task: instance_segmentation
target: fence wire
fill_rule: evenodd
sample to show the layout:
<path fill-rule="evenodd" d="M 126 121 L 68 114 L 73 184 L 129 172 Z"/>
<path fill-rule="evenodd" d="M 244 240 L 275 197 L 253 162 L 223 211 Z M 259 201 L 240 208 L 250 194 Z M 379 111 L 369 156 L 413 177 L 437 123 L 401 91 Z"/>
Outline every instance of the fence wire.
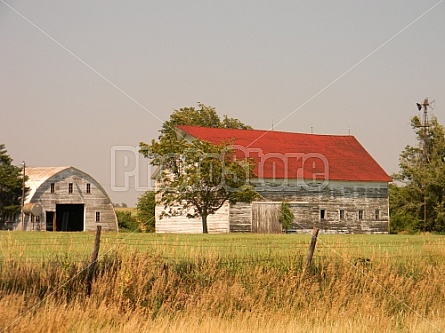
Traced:
<path fill-rule="evenodd" d="M 204 236 L 200 238 L 196 235 L 189 238 L 171 236 L 167 237 L 142 234 L 104 234 L 101 239 L 100 257 L 118 251 L 129 253 L 135 252 L 156 254 L 168 260 L 191 258 L 202 256 L 221 257 L 238 258 L 245 261 L 249 257 L 255 256 L 257 261 L 276 260 L 277 256 L 281 258 L 304 255 L 308 248 L 310 240 L 309 236 L 303 237 L 268 237 L 268 235 L 253 237 L 234 236 L 228 239 L 221 237 Z M 345 257 L 361 255 L 378 259 L 403 258 L 424 256 L 432 260 L 445 259 L 445 237 L 441 236 L 429 238 L 390 238 L 384 241 L 374 241 L 373 236 L 369 236 L 367 241 L 362 240 L 353 241 L 355 238 L 327 239 L 320 234 L 316 249 L 315 258 L 329 258 L 339 254 Z M 73 235 L 63 234 L 34 233 L 30 236 L 7 234 L 0 234 L 0 262 L 15 260 L 23 262 L 36 262 L 44 260 L 62 260 L 68 258 L 72 260 L 81 262 L 86 261 L 92 250 L 94 239 L 94 233 Z"/>

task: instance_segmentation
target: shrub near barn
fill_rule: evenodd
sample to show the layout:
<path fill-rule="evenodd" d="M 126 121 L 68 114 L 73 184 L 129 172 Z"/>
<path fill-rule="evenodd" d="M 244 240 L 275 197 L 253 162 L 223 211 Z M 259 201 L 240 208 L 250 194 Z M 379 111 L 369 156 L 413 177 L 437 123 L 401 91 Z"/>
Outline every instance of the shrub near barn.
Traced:
<path fill-rule="evenodd" d="M 136 216 L 133 215 L 132 211 L 127 209 L 128 208 L 115 208 L 116 213 L 118 221 L 119 231 L 124 232 L 128 231 L 135 232 L 140 232 L 140 228 Z"/>

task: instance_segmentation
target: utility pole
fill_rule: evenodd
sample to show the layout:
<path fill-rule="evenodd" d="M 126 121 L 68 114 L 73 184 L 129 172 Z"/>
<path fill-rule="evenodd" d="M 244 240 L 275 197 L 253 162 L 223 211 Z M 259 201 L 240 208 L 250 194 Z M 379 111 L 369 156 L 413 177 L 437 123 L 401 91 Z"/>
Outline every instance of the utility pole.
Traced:
<path fill-rule="evenodd" d="M 25 170 L 26 166 L 25 162 L 23 161 L 22 165 L 23 165 L 22 185 L 22 189 L 21 206 L 21 220 L 22 230 L 25 230 L 24 219 L 24 210 L 25 192 L 25 180 L 26 174 Z"/>

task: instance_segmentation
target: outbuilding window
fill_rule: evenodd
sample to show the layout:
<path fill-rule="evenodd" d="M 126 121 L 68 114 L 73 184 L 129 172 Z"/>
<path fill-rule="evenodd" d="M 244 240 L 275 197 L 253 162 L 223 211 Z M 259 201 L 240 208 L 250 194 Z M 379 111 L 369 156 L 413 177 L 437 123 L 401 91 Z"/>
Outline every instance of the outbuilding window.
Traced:
<path fill-rule="evenodd" d="M 55 193 L 55 184 L 54 183 L 50 183 L 50 193 L 53 194 Z"/>
<path fill-rule="evenodd" d="M 377 209 L 375 211 L 375 220 L 380 220 L 380 211 L 381 210 Z"/>
<path fill-rule="evenodd" d="M 364 211 L 363 210 L 359 210 L 358 213 L 358 218 L 359 220 L 363 220 L 363 213 Z"/>
<path fill-rule="evenodd" d="M 320 219 L 323 220 L 324 220 L 326 216 L 326 212 L 325 209 L 321 209 L 320 212 Z"/>
<path fill-rule="evenodd" d="M 339 218 L 340 220 L 344 220 L 345 216 L 345 212 L 344 209 L 340 209 L 339 212 Z"/>
<path fill-rule="evenodd" d="M 96 212 L 95 215 L 95 220 L 96 222 L 100 222 L 100 212 Z"/>
<path fill-rule="evenodd" d="M 89 193 L 87 194 L 91 193 L 91 185 L 92 184 L 88 183 L 86 185 L 86 193 Z"/>
<path fill-rule="evenodd" d="M 73 183 L 69 183 L 68 186 L 68 193 L 73 193 Z"/>

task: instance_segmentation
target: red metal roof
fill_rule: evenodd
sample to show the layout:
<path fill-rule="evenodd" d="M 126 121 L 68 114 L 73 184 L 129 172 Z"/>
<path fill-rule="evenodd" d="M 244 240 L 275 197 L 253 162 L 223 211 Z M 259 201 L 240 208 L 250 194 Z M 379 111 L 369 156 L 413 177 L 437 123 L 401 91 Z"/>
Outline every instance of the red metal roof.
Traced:
<path fill-rule="evenodd" d="M 363 147 L 353 135 L 324 135 L 258 130 L 247 130 L 212 128 L 189 126 L 177 126 L 178 129 L 193 137 L 216 144 L 230 141 L 235 148 L 237 159 L 246 157 L 255 159 L 255 167 L 254 172 L 257 177 L 268 179 L 298 179 L 329 180 L 385 182 L 390 182 L 391 178 L 387 174 Z"/>

